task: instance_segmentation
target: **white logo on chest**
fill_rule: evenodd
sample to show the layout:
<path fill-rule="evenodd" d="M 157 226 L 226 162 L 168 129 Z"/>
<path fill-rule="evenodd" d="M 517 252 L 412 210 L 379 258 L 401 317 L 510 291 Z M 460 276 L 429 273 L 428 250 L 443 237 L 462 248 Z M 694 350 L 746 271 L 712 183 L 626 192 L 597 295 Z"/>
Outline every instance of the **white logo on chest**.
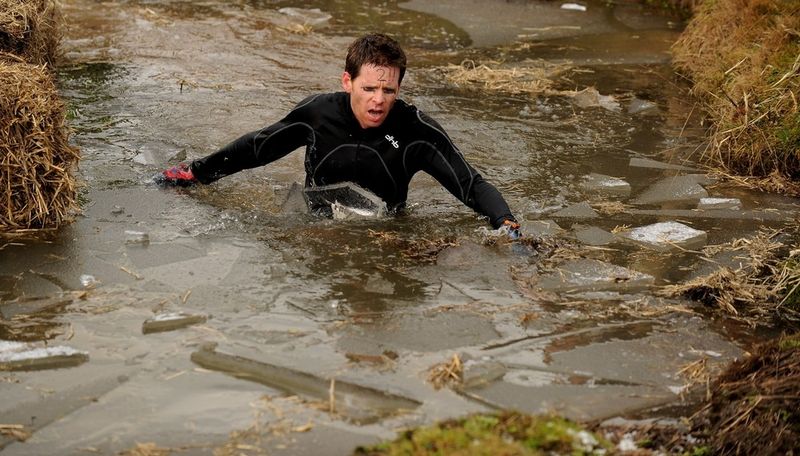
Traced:
<path fill-rule="evenodd" d="M 385 137 L 386 141 L 387 139 L 395 149 L 399 149 L 399 142 L 395 140 L 393 136 L 387 134 Z"/>

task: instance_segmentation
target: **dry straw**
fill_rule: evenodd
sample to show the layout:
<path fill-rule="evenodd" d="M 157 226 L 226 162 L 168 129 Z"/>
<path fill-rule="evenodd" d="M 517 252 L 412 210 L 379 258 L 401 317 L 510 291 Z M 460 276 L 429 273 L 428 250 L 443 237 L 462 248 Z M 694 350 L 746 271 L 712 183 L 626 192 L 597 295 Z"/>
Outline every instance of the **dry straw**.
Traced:
<path fill-rule="evenodd" d="M 711 137 L 705 157 L 728 173 L 761 177 L 771 176 L 772 181 L 776 175 L 797 179 L 800 175 L 800 116 L 797 103 L 800 96 L 800 3 L 795 0 L 728 0 L 703 3 L 673 48 L 674 64 L 694 82 L 693 92 L 704 102 L 711 123 Z M 772 190 L 792 193 L 793 186 L 773 186 Z"/>
<path fill-rule="evenodd" d="M 552 86 L 552 79 L 567 70 L 569 66 L 537 61 L 529 61 L 526 65 L 510 66 L 494 61 L 478 63 L 471 60 L 467 60 L 458 65 L 450 65 L 438 69 L 449 83 L 462 88 L 494 91 L 515 94 L 538 95 L 549 91 Z"/>
<path fill-rule="evenodd" d="M 53 66 L 58 55 L 58 46 L 60 39 L 59 26 L 61 18 L 58 6 L 54 0 L 0 0 L 0 51 L 16 54 L 31 63 Z"/>
<path fill-rule="evenodd" d="M 44 66 L 25 63 L 20 58 L 7 54 L 0 54 L 0 192 L 0 232 L 9 232 L 23 229 L 56 227 L 68 220 L 76 205 L 76 184 L 72 172 L 79 159 L 78 150 L 68 144 L 68 131 L 65 126 L 65 110 L 50 73 Z"/>

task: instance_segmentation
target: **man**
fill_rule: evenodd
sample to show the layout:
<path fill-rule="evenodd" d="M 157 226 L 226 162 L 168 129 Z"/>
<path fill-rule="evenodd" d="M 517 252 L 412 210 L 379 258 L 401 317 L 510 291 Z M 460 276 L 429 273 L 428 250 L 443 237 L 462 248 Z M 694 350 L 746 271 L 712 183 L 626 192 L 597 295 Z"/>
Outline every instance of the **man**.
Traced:
<path fill-rule="evenodd" d="M 352 182 L 376 195 L 385 202 L 389 211 L 402 210 L 406 203 L 409 183 L 416 172 L 423 171 L 431 175 L 459 200 L 488 219 L 494 228 L 506 227 L 512 238 L 519 237 L 519 226 L 501 194 L 469 165 L 439 124 L 413 106 L 397 98 L 406 68 L 406 56 L 397 42 L 384 34 L 370 34 L 357 39 L 348 48 L 342 82 L 343 92 L 314 95 L 302 101 L 279 122 L 257 131 L 246 134 L 213 154 L 188 164 L 182 163 L 163 172 L 162 182 L 174 185 L 206 184 L 239 171 L 267 164 L 281 158 L 301 146 L 305 146 L 306 189 L 346 182 Z"/>

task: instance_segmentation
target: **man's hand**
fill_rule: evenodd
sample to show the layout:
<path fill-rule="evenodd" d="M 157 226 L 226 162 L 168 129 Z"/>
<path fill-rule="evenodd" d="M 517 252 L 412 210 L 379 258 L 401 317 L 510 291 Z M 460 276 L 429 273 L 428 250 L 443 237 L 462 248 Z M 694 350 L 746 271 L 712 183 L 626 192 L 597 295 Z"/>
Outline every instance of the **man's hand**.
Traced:
<path fill-rule="evenodd" d="M 159 184 L 164 185 L 180 186 L 183 187 L 190 186 L 198 182 L 187 163 L 179 163 L 179 164 L 161 172 L 161 174 L 156 176 L 154 180 Z"/>
<path fill-rule="evenodd" d="M 502 226 L 501 224 L 500 230 L 505 231 L 511 240 L 516 240 L 522 237 L 522 234 L 520 230 L 520 224 L 515 221 L 511 220 L 504 220 Z"/>

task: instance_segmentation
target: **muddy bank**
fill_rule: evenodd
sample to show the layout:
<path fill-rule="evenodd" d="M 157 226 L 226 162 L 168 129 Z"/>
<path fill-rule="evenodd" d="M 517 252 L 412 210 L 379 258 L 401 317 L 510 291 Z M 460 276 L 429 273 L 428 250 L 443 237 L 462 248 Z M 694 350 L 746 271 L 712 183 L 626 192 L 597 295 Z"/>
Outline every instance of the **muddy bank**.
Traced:
<path fill-rule="evenodd" d="M 702 155 L 704 159 L 724 172 L 745 178 L 740 180 L 770 191 L 798 194 L 797 180 L 800 176 L 800 161 L 797 156 L 800 139 L 797 98 L 800 93 L 800 66 L 797 36 L 800 25 L 800 7 L 797 2 L 781 0 L 742 0 L 725 2 L 704 2 L 697 10 L 673 49 L 674 63 L 693 83 L 693 92 L 698 98 L 709 119 L 709 143 Z"/>

